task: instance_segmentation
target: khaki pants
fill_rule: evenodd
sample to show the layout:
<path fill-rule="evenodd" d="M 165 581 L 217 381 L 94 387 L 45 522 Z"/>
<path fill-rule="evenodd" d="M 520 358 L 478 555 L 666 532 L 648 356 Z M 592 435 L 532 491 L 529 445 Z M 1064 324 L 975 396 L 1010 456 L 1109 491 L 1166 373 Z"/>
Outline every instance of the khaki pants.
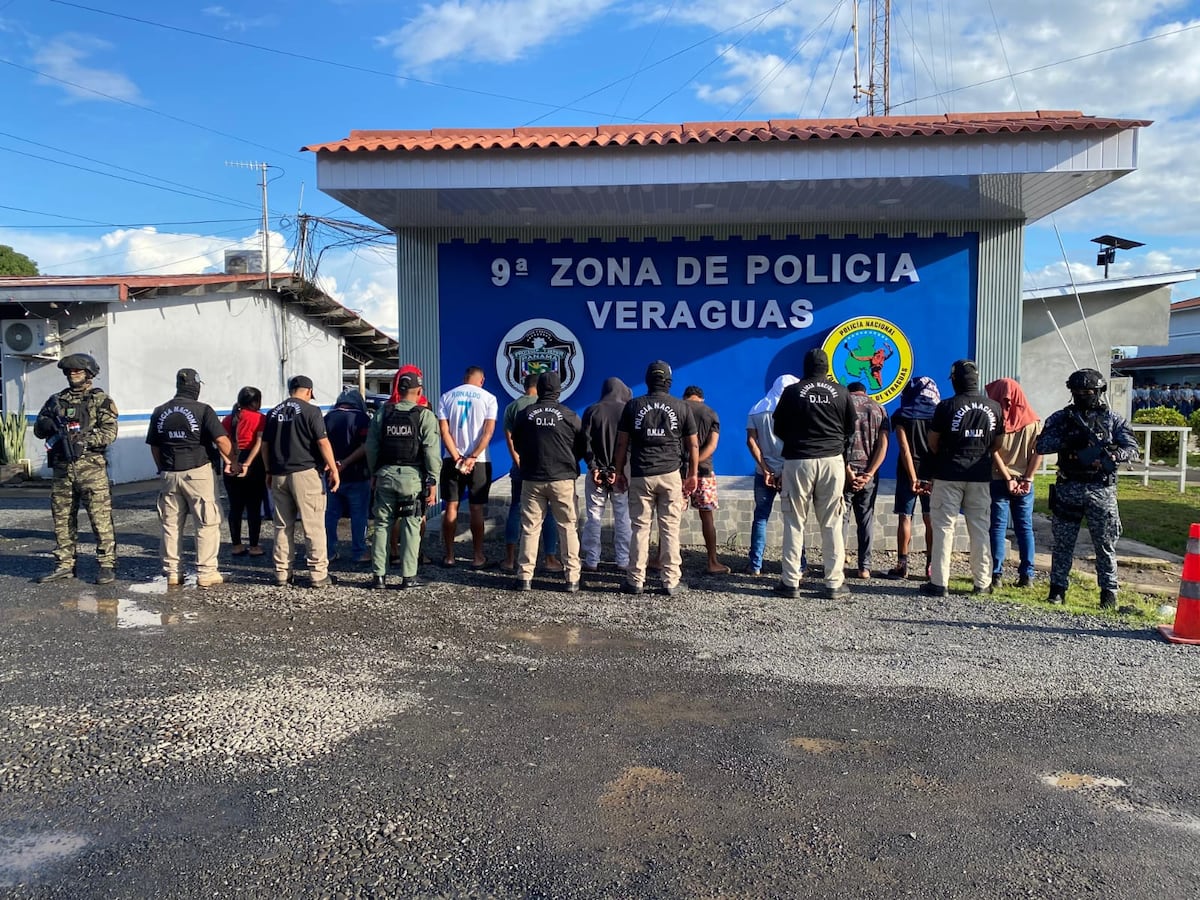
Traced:
<path fill-rule="evenodd" d="M 553 514 L 558 530 L 560 554 L 567 583 L 579 582 L 581 572 L 576 505 L 576 486 L 574 478 L 550 482 L 523 481 L 521 499 L 521 531 L 517 573 L 519 580 L 531 580 L 534 574 L 538 548 L 543 522 L 548 509 Z"/>
<path fill-rule="evenodd" d="M 197 468 L 181 471 L 164 471 L 161 476 L 157 505 L 161 526 L 161 552 L 164 574 L 181 575 L 181 547 L 183 532 L 189 513 L 196 519 L 196 539 L 197 571 L 199 578 L 216 574 L 220 535 L 221 515 L 215 492 L 215 483 L 212 465 L 207 462 Z"/>
<path fill-rule="evenodd" d="M 274 507 L 274 558 L 276 580 L 282 582 L 290 578 L 292 562 L 292 527 L 297 515 L 303 524 L 308 552 L 306 561 L 313 582 L 321 582 L 327 577 L 328 563 L 325 524 L 325 506 L 324 479 L 314 468 L 271 478 L 271 488 Z"/>
<path fill-rule="evenodd" d="M 950 572 L 956 521 L 961 508 L 965 518 L 969 537 L 971 570 L 974 586 L 983 590 L 991 585 L 992 565 L 990 546 L 990 515 L 991 503 L 990 482 L 966 482 L 934 480 L 931 501 L 932 552 L 930 562 L 932 583 L 942 587 L 947 585 Z"/>
<path fill-rule="evenodd" d="M 641 588 L 645 583 L 652 516 L 657 513 L 659 525 L 659 545 L 663 584 L 667 588 L 674 587 L 681 579 L 680 527 L 685 504 L 680 473 L 676 471 L 661 475 L 634 477 L 629 480 L 629 506 L 632 531 L 628 583 Z"/>
<path fill-rule="evenodd" d="M 836 589 L 844 584 L 845 547 L 843 535 L 845 463 L 841 455 L 815 459 L 785 460 L 780 492 L 784 528 L 782 554 L 782 584 L 791 587 L 798 586 L 804 574 L 801 570 L 805 528 L 810 507 L 815 511 L 820 525 L 826 587 Z"/>

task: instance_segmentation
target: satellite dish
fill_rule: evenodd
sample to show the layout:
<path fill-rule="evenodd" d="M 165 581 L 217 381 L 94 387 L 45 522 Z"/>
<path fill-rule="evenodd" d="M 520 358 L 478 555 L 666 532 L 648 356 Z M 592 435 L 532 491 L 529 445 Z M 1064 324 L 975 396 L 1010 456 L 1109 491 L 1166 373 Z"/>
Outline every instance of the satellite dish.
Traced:
<path fill-rule="evenodd" d="M 29 325 L 23 322 L 17 322 L 9 325 L 4 334 L 4 341 L 12 353 L 24 353 L 32 347 L 35 337 L 33 330 Z"/>

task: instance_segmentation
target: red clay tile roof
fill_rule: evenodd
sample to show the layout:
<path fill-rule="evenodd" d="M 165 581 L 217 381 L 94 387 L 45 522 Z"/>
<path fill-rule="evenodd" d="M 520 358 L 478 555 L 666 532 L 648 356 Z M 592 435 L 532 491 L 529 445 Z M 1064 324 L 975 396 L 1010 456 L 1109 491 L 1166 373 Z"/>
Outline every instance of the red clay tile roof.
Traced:
<path fill-rule="evenodd" d="M 1200 308 L 1200 297 L 1190 299 L 1176 302 L 1171 304 L 1170 309 L 1172 311 L 1185 310 L 1189 309 Z"/>
<path fill-rule="evenodd" d="M 1047 110 L 1030 112 L 968 113 L 936 115 L 888 116 L 841 119 L 797 119 L 645 125 L 571 126 L 493 130 L 456 128 L 449 129 L 380 131 L 355 130 L 344 140 L 306 146 L 301 149 L 316 152 L 433 151 L 665 145 L 695 143 L 761 142 L 954 135 L 1110 130 L 1149 126 L 1149 120 L 1101 118 L 1083 115 L 1080 111 Z"/>

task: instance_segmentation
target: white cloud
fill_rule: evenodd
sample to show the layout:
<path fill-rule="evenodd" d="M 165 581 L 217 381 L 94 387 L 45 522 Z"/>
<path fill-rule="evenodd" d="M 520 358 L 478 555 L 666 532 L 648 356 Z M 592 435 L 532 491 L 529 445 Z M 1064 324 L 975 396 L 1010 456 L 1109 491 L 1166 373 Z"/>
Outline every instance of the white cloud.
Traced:
<path fill-rule="evenodd" d="M 579 30 L 613 4 L 616 0 L 446 0 L 436 5 L 427 4 L 407 25 L 377 38 L 378 45 L 392 50 L 406 70 L 425 68 L 442 61 L 471 62 L 510 62 L 520 58 L 529 50 Z"/>
<path fill-rule="evenodd" d="M 359 312 L 365 320 L 380 330 L 394 337 L 398 336 L 399 322 L 396 251 L 393 246 L 385 245 L 351 250 L 332 250 L 322 256 L 317 281 L 321 289 L 348 308 Z"/>
<path fill-rule="evenodd" d="M 252 30 L 276 25 L 278 21 L 274 15 L 266 15 L 254 17 L 243 16 L 233 12 L 220 5 L 214 5 L 203 9 L 202 14 L 221 22 L 223 30 L 242 33 Z"/>
<path fill-rule="evenodd" d="M 84 62 L 94 55 L 111 55 L 112 45 L 102 39 L 87 35 L 70 33 L 62 35 L 39 47 L 34 54 L 35 67 L 51 78 L 38 78 L 39 83 L 55 86 L 63 90 L 72 98 L 78 100 L 106 99 L 97 95 L 102 94 L 114 99 L 140 103 L 141 95 L 137 86 L 130 78 L 115 70 L 89 66 Z"/>

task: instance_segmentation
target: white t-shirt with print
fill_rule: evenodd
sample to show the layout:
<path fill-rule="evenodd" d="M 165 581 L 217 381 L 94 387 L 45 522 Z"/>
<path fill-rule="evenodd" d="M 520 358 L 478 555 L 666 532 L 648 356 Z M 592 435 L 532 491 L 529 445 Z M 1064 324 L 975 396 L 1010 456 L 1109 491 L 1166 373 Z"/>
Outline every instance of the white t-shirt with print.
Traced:
<path fill-rule="evenodd" d="M 497 420 L 498 402 L 494 395 L 480 387 L 469 384 L 463 384 L 441 395 L 438 406 L 438 419 L 448 423 L 450 433 L 460 452 L 465 455 L 473 448 L 483 430 L 486 420 Z M 486 446 L 479 450 L 477 462 L 490 461 L 490 455 Z"/>

